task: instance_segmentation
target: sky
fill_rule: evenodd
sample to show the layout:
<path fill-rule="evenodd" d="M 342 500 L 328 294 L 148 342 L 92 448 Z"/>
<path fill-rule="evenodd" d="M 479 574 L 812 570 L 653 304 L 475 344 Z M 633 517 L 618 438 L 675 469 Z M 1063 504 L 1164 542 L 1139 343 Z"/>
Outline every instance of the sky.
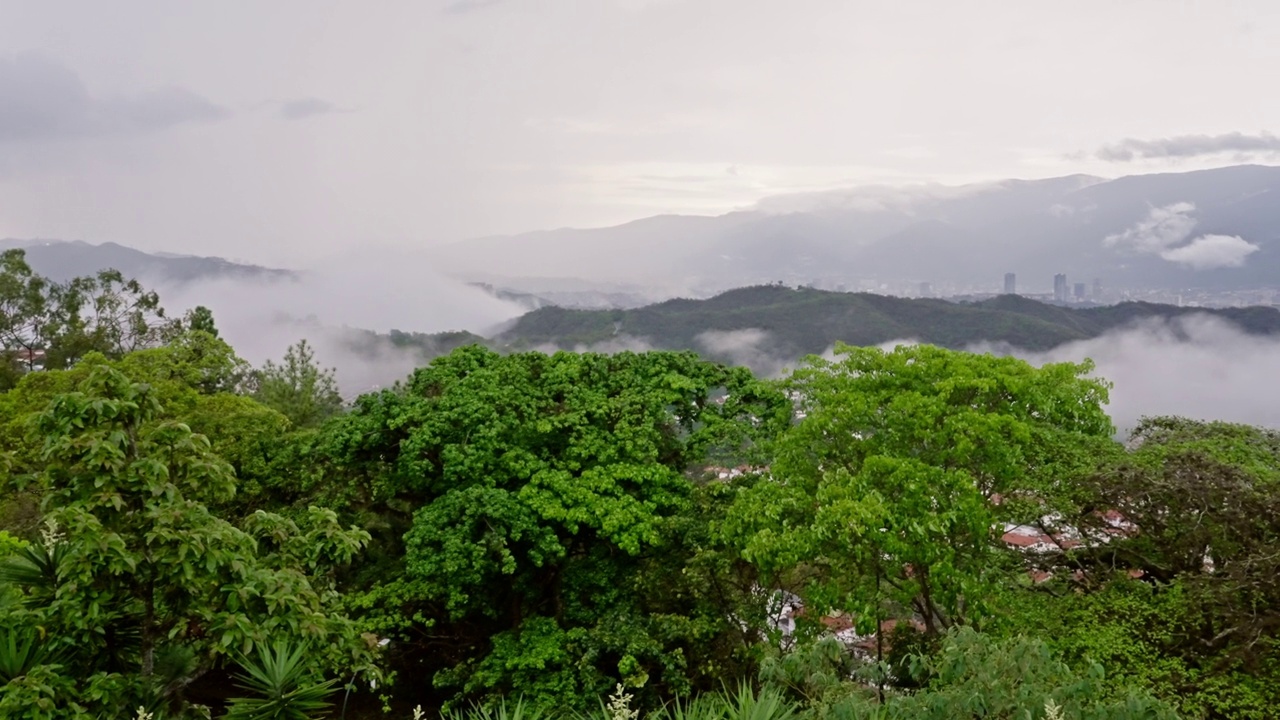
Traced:
<path fill-rule="evenodd" d="M 569 226 L 601 226 L 666 212 L 717 214 L 778 194 L 875 183 L 964 182 L 1083 173 L 1109 176 L 1280 159 L 1272 118 L 1280 117 L 1280 97 L 1265 82 L 1280 75 L 1280 4 L 1270 0 L 953 0 L 431 0 L 223 2 L 0 0 L 0 237 L 77 239 L 294 266 L 303 258 L 349 254 L 369 245 L 418 248 L 475 236 Z"/>

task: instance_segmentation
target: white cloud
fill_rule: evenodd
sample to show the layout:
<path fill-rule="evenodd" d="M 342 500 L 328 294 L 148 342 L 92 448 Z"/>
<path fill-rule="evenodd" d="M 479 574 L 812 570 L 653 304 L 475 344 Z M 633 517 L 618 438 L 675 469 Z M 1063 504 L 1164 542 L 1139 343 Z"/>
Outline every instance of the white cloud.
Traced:
<path fill-rule="evenodd" d="M 1107 236 L 1104 240 L 1105 245 L 1131 250 L 1142 253 L 1158 253 L 1179 244 L 1191 236 L 1197 222 L 1191 215 L 1195 210 L 1195 204 L 1188 202 L 1179 202 L 1167 206 L 1151 208 L 1147 217 L 1123 232 Z"/>
<path fill-rule="evenodd" d="M 1185 265 L 1195 270 L 1243 266 L 1247 257 L 1260 249 L 1257 245 L 1248 242 L 1237 236 L 1215 235 L 1206 235 L 1197 238 L 1185 246 L 1164 251 L 1160 255 L 1165 260 Z"/>
<path fill-rule="evenodd" d="M 1107 236 L 1104 240 L 1104 245 L 1144 254 L 1157 254 L 1164 260 L 1198 270 L 1243 266 L 1247 257 L 1261 248 L 1239 237 L 1213 234 L 1200 236 L 1183 245 L 1193 234 L 1198 221 L 1193 216 L 1195 205 L 1188 202 L 1180 202 L 1165 206 L 1152 208 L 1147 217 L 1125 231 Z"/>

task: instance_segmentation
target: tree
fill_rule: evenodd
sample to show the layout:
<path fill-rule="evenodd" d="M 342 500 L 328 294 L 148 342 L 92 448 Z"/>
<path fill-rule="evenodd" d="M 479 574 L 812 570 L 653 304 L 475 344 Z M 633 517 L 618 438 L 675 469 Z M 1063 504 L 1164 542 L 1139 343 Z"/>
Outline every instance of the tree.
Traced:
<path fill-rule="evenodd" d="M 95 351 L 112 358 L 119 358 L 132 351 L 164 345 L 181 332 L 181 321 L 167 317 L 156 292 L 144 288 L 137 280 L 125 278 L 119 271 L 108 269 L 94 275 L 76 278 L 63 285 L 55 286 L 55 311 L 59 320 L 61 333 L 49 346 L 50 367 L 69 367 L 86 354 Z"/>
<path fill-rule="evenodd" d="M 40 363 L 39 355 L 50 343 L 57 331 L 56 321 L 51 315 L 49 298 L 51 283 L 46 279 L 34 273 L 25 260 L 25 252 L 19 248 L 0 252 L 0 349 L 4 362 L 0 372 L 0 391 L 15 384 L 18 374 L 32 369 Z"/>
<path fill-rule="evenodd" d="M 48 462 L 41 477 L 48 530 L 44 542 L 18 552 L 0 567 L 0 577 L 21 602 L 0 609 L 0 626 L 39 628 L 49 652 L 64 658 L 59 666 L 91 687 L 113 686 L 109 696 L 79 695 L 81 705 L 120 703 L 182 706 L 184 689 L 231 652 L 245 653 L 268 640 L 319 641 L 319 651 L 310 656 L 316 668 L 371 670 L 368 646 L 336 608 L 331 575 L 333 567 L 350 561 L 368 538 L 366 533 L 342 528 L 333 513 L 314 508 L 293 520 L 259 510 L 238 527 L 209 509 L 235 494 L 235 478 L 228 465 L 211 452 L 208 440 L 175 421 L 156 421 L 162 410 L 148 386 L 135 384 L 110 366 L 97 366 L 76 392 L 58 396 L 39 420 Z"/>
<path fill-rule="evenodd" d="M 1095 663 L 1087 663 L 1081 672 L 1059 659 L 1043 641 L 1024 637 L 995 640 L 966 627 L 949 630 L 938 654 L 914 658 L 913 671 L 925 687 L 916 692 L 892 695 L 882 704 L 866 693 L 850 694 L 836 704 L 835 716 L 864 720 L 952 720 L 956 718 L 982 718 L 992 720 L 1010 720 L 1062 718 L 1088 718 L 1092 720 L 1175 720 L 1177 716 L 1169 706 L 1143 693 L 1130 691 L 1114 699 L 1101 692 L 1106 673 Z"/>
<path fill-rule="evenodd" d="M 95 275 L 76 278 L 65 283 L 55 283 L 35 273 L 26 262 L 24 250 L 14 249 L 0 254 L 0 355 L 5 359 L 0 374 L 0 390 L 12 387 L 18 374 L 36 369 L 67 368 L 89 353 L 98 352 L 112 358 L 119 358 L 135 350 L 163 345 L 178 334 L 181 324 L 167 317 L 157 294 L 144 288 L 138 281 L 124 278 L 117 270 L 103 270 Z"/>
<path fill-rule="evenodd" d="M 360 397 L 349 413 L 326 429 L 325 451 L 337 469 L 325 482 L 344 493 L 337 502 L 374 515 L 386 529 L 378 555 L 397 561 L 368 567 L 363 605 L 370 621 L 401 639 L 402 667 L 437 669 L 435 683 L 457 698 L 489 699 L 516 692 L 538 707 L 584 707 L 623 679 L 656 698 L 717 682 L 723 669 L 735 666 L 733 644 L 743 633 L 730 611 L 712 601 L 719 589 L 706 581 L 715 565 L 696 566 L 697 544 L 707 537 L 703 506 L 713 513 L 717 502 L 696 491 L 709 457 L 758 462 L 759 439 L 770 437 L 789 420 L 789 405 L 781 394 L 756 380 L 748 371 L 705 363 L 690 353 L 555 354 L 523 353 L 504 356 L 475 346 L 457 350 L 415 373 L 402 389 Z"/>
<path fill-rule="evenodd" d="M 212 312 L 209 308 L 202 305 L 194 308 L 187 313 L 184 319 L 187 329 L 193 331 L 203 332 L 218 338 L 218 331 L 215 324 Z"/>
<path fill-rule="evenodd" d="M 254 374 L 252 396 L 260 402 L 282 413 L 298 428 L 314 427 L 341 411 L 343 403 L 332 369 L 322 369 L 316 364 L 312 347 L 304 339 L 289 347 L 281 364 L 268 361 Z"/>
<path fill-rule="evenodd" d="M 1063 481 L 1091 467 L 1098 453 L 1111 446 L 1112 425 L 1101 407 L 1107 396 L 1107 384 L 1084 377 L 1092 366 L 1063 363 L 1036 368 L 1020 360 L 964 353 L 928 346 L 899 347 L 892 351 L 838 345 L 835 361 L 811 358 L 786 381 L 805 418 L 779 442 L 777 457 L 768 476 L 743 494 L 725 530 L 743 544 L 744 554 L 777 582 L 802 592 L 810 621 L 831 610 L 849 612 L 864 631 L 873 631 L 883 618 L 918 619 L 930 635 L 981 616 L 983 602 L 1008 567 L 1000 540 L 1002 522 L 1038 522 L 1063 490 Z"/>
<path fill-rule="evenodd" d="M 1280 643 L 1280 511 L 1280 432 L 1235 424 L 1164 417 L 1144 419 L 1131 435 L 1128 452 L 1102 460 L 1096 470 L 1075 482 L 1075 506 L 1066 520 L 1087 536 L 1107 541 L 1083 544 L 1055 558 L 1057 584 L 1074 591 L 1056 599 L 1052 583 L 1041 592 L 1014 595 L 1008 605 L 1043 607 L 1037 615 L 1025 619 L 1020 629 L 1038 629 L 1068 651 L 1111 660 L 1121 673 L 1168 697 L 1190 716 L 1250 717 L 1271 715 L 1280 699 Z"/>

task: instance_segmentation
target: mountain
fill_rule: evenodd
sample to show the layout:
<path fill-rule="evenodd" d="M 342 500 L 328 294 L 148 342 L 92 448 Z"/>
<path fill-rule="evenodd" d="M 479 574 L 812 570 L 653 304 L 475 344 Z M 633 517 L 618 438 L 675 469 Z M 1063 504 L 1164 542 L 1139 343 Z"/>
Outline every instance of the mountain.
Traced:
<path fill-rule="evenodd" d="M 1109 287 L 1236 289 L 1275 285 L 1280 274 L 1280 167 L 1244 165 L 1194 172 L 1140 175 L 1109 179 L 1080 175 L 1029 181 L 1017 180 L 961 186 L 875 187 L 768 198 L 750 209 L 719 216 L 657 216 L 609 228 L 556 230 L 464 241 L 437 248 L 435 259 L 456 273 L 494 278 L 577 277 L 600 283 L 629 283 L 668 288 L 675 294 L 775 282 L 874 287 L 869 280 L 979 285 L 995 289 L 1005 272 L 1017 272 L 1021 289 L 1047 293 L 1057 272 L 1081 282 L 1099 278 Z"/>
<path fill-rule="evenodd" d="M 0 250 L 19 248 L 25 249 L 27 263 L 38 273 L 57 281 L 64 281 L 75 277 L 90 275 L 107 268 L 119 270 L 124 276 L 169 284 L 179 284 L 199 280 L 230 278 L 249 279 L 281 279 L 295 277 L 292 271 L 236 263 L 221 258 L 188 256 L 168 253 L 148 253 L 113 243 L 92 244 L 80 241 L 57 241 L 0 239 Z"/>
<path fill-rule="evenodd" d="M 1230 322 L 1253 335 L 1280 335 L 1280 309 L 1269 307 L 1207 309 L 1134 302 L 1087 308 L 1060 307 L 1009 294 L 974 303 L 956 303 L 933 299 L 911 299 L 862 293 L 845 293 L 771 285 L 736 289 L 705 300 L 676 299 L 633 310 L 572 310 L 549 306 L 527 313 L 490 342 L 496 346 L 512 348 L 643 345 L 661 349 L 692 349 L 717 360 L 752 364 L 749 353 L 765 351 L 772 357 L 792 360 L 826 351 L 837 341 L 863 346 L 908 339 L 960 349 L 979 343 L 1005 344 L 1028 351 L 1047 350 L 1067 342 L 1089 338 L 1148 319 L 1167 320 L 1201 313 Z"/>

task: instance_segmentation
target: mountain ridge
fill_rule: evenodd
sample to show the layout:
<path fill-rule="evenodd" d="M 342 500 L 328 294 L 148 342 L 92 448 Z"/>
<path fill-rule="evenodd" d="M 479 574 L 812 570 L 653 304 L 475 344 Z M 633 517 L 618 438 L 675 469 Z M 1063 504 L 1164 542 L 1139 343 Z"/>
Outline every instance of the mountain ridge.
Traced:
<path fill-rule="evenodd" d="M 296 271 L 234 262 L 220 257 L 187 255 L 171 253 L 150 253 L 113 242 L 93 243 L 79 240 L 21 239 L 0 239 L 0 250 L 23 249 L 28 263 L 37 273 L 60 282 L 80 276 L 91 275 L 108 268 L 118 270 L 125 276 L 155 282 L 178 284 L 204 280 L 233 278 L 277 280 L 297 278 Z"/>
<path fill-rule="evenodd" d="M 595 280 L 660 285 L 707 294 L 720 290 L 775 281 L 857 287 L 858 280 L 979 284 L 995 290 L 1006 271 L 1047 290 L 1054 274 L 1136 288 L 1202 287 L 1232 289 L 1273 285 L 1280 276 L 1280 203 L 1269 202 L 1280 194 L 1280 167 L 1253 164 L 1184 172 L 1153 173 L 1108 179 L 1078 174 L 1035 180 L 1011 180 L 959 186 L 867 187 L 764 198 L 752 208 L 717 215 L 657 215 L 610 227 L 549 230 L 451 243 L 434 249 L 431 255 L 455 273 L 519 277 L 576 276 Z M 1156 209 L 1183 205 L 1192 234 L 1172 240 L 1168 247 L 1188 244 L 1201 235 L 1235 236 L 1258 249 L 1201 269 L 1166 258 L 1158 252 L 1107 240 L 1140 227 Z"/>

